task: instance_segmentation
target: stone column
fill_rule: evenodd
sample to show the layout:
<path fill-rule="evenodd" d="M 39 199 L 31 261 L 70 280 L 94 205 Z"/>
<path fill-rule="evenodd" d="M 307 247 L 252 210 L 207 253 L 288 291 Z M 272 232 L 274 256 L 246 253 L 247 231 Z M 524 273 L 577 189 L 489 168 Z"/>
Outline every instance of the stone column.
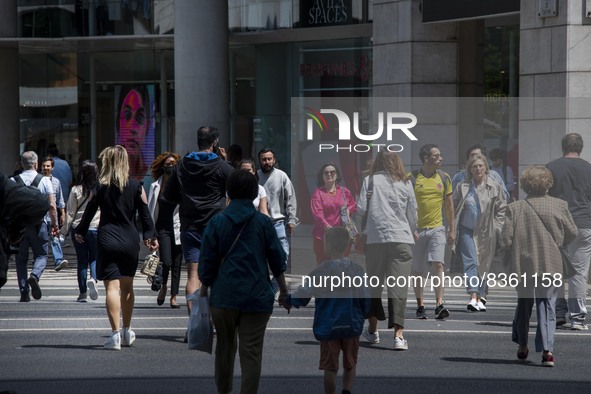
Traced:
<path fill-rule="evenodd" d="M 373 0 L 373 97 L 458 97 L 458 23 L 422 24 L 421 0 Z M 424 128 L 418 142 L 413 142 L 401 155 L 406 165 L 412 164 L 414 168 L 421 165 L 417 153 L 422 144 L 431 143 L 439 144 L 445 161 L 446 170 L 454 172 L 457 165 L 457 124 L 449 135 L 442 136 L 440 127 Z"/>
<path fill-rule="evenodd" d="M 228 1 L 218 1 L 197 2 L 193 0 L 175 0 L 174 64 L 175 74 L 175 151 L 181 154 L 197 149 L 197 127 L 210 125 L 219 128 L 221 135 L 221 145 L 227 147 L 229 143 L 230 129 L 228 63 Z"/>
<path fill-rule="evenodd" d="M 18 44 L 12 45 L 0 46 L 0 70 L 2 70 L 0 77 L 0 138 L 2 142 L 0 145 L 0 170 L 7 175 L 12 175 L 15 163 L 19 156 L 20 129 L 19 102 L 19 67 Z M 17 9 L 16 2 L 12 1 L 4 1 L 2 4 L 2 12 L 0 12 L 0 38 L 16 38 L 18 33 L 17 26 Z"/>
<path fill-rule="evenodd" d="M 582 135 L 586 145 L 581 156 L 591 162 L 591 105 L 591 63 L 589 53 L 591 46 L 591 19 L 585 17 L 585 1 L 557 0 L 556 16 L 540 17 L 539 1 L 521 0 L 520 29 L 520 71 L 519 146 L 520 172 L 530 165 L 538 164 L 542 165 L 561 156 L 561 139 L 566 133 L 576 132 Z"/>

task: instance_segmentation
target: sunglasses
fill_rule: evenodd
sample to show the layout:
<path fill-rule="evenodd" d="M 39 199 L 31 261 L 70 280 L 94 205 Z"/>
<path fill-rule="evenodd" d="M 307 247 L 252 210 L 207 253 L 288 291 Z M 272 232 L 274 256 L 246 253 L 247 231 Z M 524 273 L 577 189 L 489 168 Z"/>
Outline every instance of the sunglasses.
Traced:
<path fill-rule="evenodd" d="M 325 175 L 332 176 L 336 175 L 336 171 L 324 171 L 323 174 Z"/>

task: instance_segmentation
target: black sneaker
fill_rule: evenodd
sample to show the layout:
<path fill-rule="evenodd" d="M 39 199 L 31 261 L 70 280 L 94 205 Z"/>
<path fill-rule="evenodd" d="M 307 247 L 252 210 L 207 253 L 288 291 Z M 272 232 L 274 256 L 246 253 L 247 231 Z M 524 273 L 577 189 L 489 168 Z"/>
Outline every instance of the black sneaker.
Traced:
<path fill-rule="evenodd" d="M 428 319 L 425 308 L 424 306 L 421 306 L 417 308 L 416 313 L 416 318 L 419 319 Z"/>
<path fill-rule="evenodd" d="M 439 320 L 442 320 L 448 317 L 449 317 L 449 311 L 445 308 L 443 303 L 438 306 L 437 307 L 435 311 L 435 318 Z"/>
<path fill-rule="evenodd" d="M 40 287 L 38 283 L 38 279 L 33 275 L 31 275 L 27 281 L 31 289 L 31 293 L 34 299 L 37 300 L 41 299 L 42 295 L 42 293 Z"/>
<path fill-rule="evenodd" d="M 30 302 L 30 298 L 29 293 L 22 293 L 20 299 L 19 303 L 20 302 Z"/>

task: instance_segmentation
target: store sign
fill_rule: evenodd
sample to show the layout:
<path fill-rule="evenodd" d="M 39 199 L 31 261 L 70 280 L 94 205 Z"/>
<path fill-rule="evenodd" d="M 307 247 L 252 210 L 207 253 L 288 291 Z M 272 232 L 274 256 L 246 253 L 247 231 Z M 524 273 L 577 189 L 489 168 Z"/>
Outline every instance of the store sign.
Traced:
<path fill-rule="evenodd" d="M 302 63 L 299 66 L 299 73 L 300 77 L 323 77 L 327 76 L 338 77 L 355 77 L 360 79 L 363 81 L 367 81 L 371 75 L 371 61 L 368 56 L 363 55 L 358 58 L 358 61 L 339 60 L 336 58 L 329 62 L 325 61 L 318 62 Z"/>
<path fill-rule="evenodd" d="M 350 24 L 352 23 L 352 0 L 300 0 L 300 19 L 301 27 L 311 27 L 330 26 Z"/>

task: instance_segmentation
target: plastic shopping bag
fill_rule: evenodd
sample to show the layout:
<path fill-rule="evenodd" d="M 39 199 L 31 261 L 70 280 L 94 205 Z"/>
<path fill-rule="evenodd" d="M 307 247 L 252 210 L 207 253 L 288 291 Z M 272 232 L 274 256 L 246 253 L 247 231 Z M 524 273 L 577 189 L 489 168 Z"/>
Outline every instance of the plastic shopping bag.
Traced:
<path fill-rule="evenodd" d="M 199 296 L 200 289 L 187 297 L 187 301 L 192 302 L 191 314 L 189 319 L 188 330 L 188 349 L 193 350 L 198 350 L 212 354 L 213 340 L 213 328 L 208 296 Z"/>

